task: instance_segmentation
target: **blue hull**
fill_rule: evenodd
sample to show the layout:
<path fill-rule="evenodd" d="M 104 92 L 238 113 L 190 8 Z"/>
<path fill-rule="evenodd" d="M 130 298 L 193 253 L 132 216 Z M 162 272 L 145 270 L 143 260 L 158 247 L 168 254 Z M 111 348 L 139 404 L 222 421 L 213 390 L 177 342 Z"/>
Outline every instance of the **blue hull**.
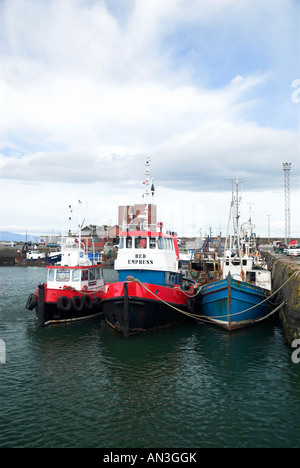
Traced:
<path fill-rule="evenodd" d="M 198 308 L 200 316 L 209 320 L 228 330 L 231 330 L 250 325 L 267 316 L 271 311 L 271 307 L 267 298 L 266 292 L 260 287 L 240 281 L 235 280 L 229 276 L 224 280 L 219 281 L 203 286 L 199 295 L 199 299 Z"/>
<path fill-rule="evenodd" d="M 60 254 L 50 257 L 46 257 L 46 263 L 52 265 L 53 263 L 53 265 L 61 261 L 61 252 Z"/>

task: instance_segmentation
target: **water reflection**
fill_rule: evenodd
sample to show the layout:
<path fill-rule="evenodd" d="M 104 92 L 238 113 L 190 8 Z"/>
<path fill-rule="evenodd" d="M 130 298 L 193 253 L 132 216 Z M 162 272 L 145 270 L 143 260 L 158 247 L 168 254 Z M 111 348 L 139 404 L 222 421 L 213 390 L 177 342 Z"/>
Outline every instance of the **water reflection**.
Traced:
<path fill-rule="evenodd" d="M 292 364 L 290 348 L 285 345 L 280 326 L 273 320 L 230 333 L 212 325 L 193 323 L 125 339 L 98 318 L 85 322 L 42 328 L 37 327 L 33 314 L 24 308 L 30 284 L 35 287 L 40 277 L 39 269 L 16 270 L 12 268 L 4 272 L 6 283 L 17 292 L 12 302 L 8 293 L 2 294 L 0 330 L 7 346 L 7 363 L 1 366 L 1 446 L 68 447 L 240 447 L 296 447 L 300 445 L 300 365 Z"/>

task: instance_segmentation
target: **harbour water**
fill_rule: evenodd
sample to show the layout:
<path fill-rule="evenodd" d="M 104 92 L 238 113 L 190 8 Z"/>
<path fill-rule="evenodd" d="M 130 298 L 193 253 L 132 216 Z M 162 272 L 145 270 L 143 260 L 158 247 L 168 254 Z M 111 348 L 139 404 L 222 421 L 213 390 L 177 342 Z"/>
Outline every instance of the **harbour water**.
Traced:
<path fill-rule="evenodd" d="M 0 313 L 0 337 L 6 344 L 5 363 L 0 363 L 0 447 L 68 447 L 133 448 L 272 447 L 300 447 L 300 366 L 291 360 L 293 350 L 285 344 L 280 324 L 272 319 L 252 327 L 230 333 L 210 325 L 195 322 L 126 339 L 107 326 L 103 320 L 95 319 L 85 322 L 38 328 L 33 312 L 24 308 L 29 292 L 34 292 L 38 283 L 46 281 L 45 268 L 25 267 L 0 267 L 1 294 Z M 105 281 L 113 281 L 115 272 L 108 268 L 105 272 Z"/>

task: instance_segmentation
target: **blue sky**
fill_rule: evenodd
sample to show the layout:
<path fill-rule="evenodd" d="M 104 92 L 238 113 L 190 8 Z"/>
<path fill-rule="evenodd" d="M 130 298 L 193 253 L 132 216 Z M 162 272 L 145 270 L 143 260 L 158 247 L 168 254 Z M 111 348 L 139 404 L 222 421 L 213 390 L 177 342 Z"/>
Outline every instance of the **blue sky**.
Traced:
<path fill-rule="evenodd" d="M 86 223 L 117 223 L 117 204 L 140 202 L 145 159 L 151 157 L 158 209 L 167 227 L 177 230 L 179 234 L 193 235 L 212 227 L 214 232 L 226 229 L 231 187 L 227 179 L 238 177 L 244 180 L 242 214 L 247 220 L 250 204 L 258 235 L 267 235 L 267 215 L 271 214 L 271 235 L 282 235 L 284 231 L 283 162 L 291 162 L 291 218 L 292 235 L 300 234 L 299 204 L 300 194 L 300 91 L 300 2 L 296 0 L 5 0 L 0 3 L 0 170 L 1 182 L 0 229 L 39 234 L 60 230 L 65 208 L 80 197 L 87 205 Z"/>

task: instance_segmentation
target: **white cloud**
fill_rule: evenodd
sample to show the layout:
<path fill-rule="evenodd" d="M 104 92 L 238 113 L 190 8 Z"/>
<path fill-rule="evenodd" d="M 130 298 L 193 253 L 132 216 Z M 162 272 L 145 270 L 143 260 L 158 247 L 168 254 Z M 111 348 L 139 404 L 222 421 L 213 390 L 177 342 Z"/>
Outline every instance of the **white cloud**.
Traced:
<path fill-rule="evenodd" d="M 132 0 L 111 3 L 103 0 L 56 0 L 45 2 L 11 0 L 0 4 L 2 23 L 0 39 L 3 47 L 0 81 L 1 126 L 0 135 L 0 168 L 2 179 L 3 200 L 9 200 L 9 209 L 2 201 L 1 224 L 40 229 L 61 224 L 56 215 L 62 205 L 80 197 L 89 202 L 91 216 L 98 221 L 116 220 L 116 206 L 127 191 L 128 197 L 138 196 L 146 155 L 151 155 L 153 171 L 157 184 L 175 203 L 199 196 L 202 218 L 191 224 L 209 223 L 206 207 L 207 200 L 215 200 L 215 215 L 218 219 L 218 192 L 224 178 L 241 177 L 255 198 L 265 190 L 270 194 L 277 192 L 282 181 L 282 159 L 291 161 L 295 187 L 299 184 L 299 121 L 293 121 L 297 108 L 291 97 L 291 84 L 297 76 L 291 76 L 288 84 L 280 79 L 295 71 L 291 63 L 298 57 L 297 50 L 290 48 L 294 25 L 295 2 L 261 2 L 246 1 L 237 5 L 236 1 L 154 0 Z M 279 24 L 280 13 L 285 19 L 289 28 L 283 42 L 275 26 Z M 281 98 L 282 84 L 286 87 L 287 100 Z M 24 200 L 25 206 L 20 213 L 20 199 Z M 266 215 L 262 209 L 261 226 Z M 278 214 L 278 226 L 283 217 Z"/>

